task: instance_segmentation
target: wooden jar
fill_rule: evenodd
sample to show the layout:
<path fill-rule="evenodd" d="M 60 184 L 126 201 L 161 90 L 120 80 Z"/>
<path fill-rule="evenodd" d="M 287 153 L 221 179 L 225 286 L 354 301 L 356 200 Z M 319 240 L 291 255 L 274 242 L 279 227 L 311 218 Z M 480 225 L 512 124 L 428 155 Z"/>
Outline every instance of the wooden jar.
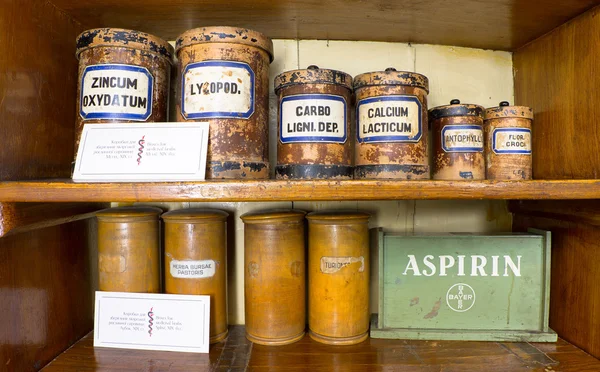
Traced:
<path fill-rule="evenodd" d="M 165 225 L 164 254 L 165 292 L 171 294 L 210 295 L 210 343 L 215 343 L 223 340 L 228 336 L 227 283 L 227 243 L 226 220 L 229 214 L 221 210 L 197 209 L 181 209 L 162 214 Z"/>
<path fill-rule="evenodd" d="M 533 111 L 530 107 L 518 106 L 509 106 L 509 102 L 503 101 L 499 107 L 488 108 L 485 112 L 485 123 L 484 127 L 486 139 L 486 178 L 492 180 L 532 180 L 532 153 L 531 132 L 533 117 Z"/>
<path fill-rule="evenodd" d="M 353 179 L 352 157 L 354 144 L 350 125 L 352 90 L 352 77 L 344 72 L 319 68 L 313 65 L 305 69 L 284 72 L 275 78 L 275 91 L 278 97 L 278 136 L 276 178 L 281 179 L 313 179 L 317 178 L 338 179 Z"/>
<path fill-rule="evenodd" d="M 160 293 L 160 261 L 159 238 L 159 216 L 162 212 L 160 208 L 148 207 L 121 207 L 102 210 L 97 213 L 98 225 L 98 253 L 99 291 L 154 293 Z"/>
<path fill-rule="evenodd" d="M 383 71 L 367 73 L 356 76 L 353 84 L 356 97 L 356 121 L 357 121 L 354 176 L 358 179 L 370 178 L 381 179 L 430 179 L 430 172 L 427 145 L 428 129 L 427 110 L 428 78 L 418 73 L 396 71 L 393 67 Z"/>
<path fill-rule="evenodd" d="M 305 212 L 294 210 L 285 210 L 254 213 L 247 213 L 241 217 L 245 225 L 244 232 L 245 256 L 244 260 L 245 274 L 245 310 L 246 336 L 250 341 L 265 345 L 286 345 L 300 340 L 305 335 L 306 315 L 306 275 L 304 219 Z"/>
<path fill-rule="evenodd" d="M 368 337 L 369 321 L 370 316 L 369 305 L 369 241 L 368 226 L 369 214 L 354 212 L 340 212 L 334 213 L 314 212 L 307 215 L 309 226 L 308 294 L 309 298 L 308 317 L 310 337 L 319 342 L 334 345 L 348 345 L 360 343 Z"/>
<path fill-rule="evenodd" d="M 177 117 L 177 121 L 208 121 L 210 125 L 206 178 L 239 178 L 268 179 L 270 168 L 268 157 L 269 66 L 273 58 L 273 45 L 271 39 L 258 32 L 242 28 L 228 27 L 203 27 L 189 30 L 180 35 L 176 42 L 176 50 L 178 61 Z"/>
<path fill-rule="evenodd" d="M 461 104 L 459 100 L 451 100 L 450 105 L 433 108 L 429 112 L 429 118 L 433 135 L 433 147 L 434 151 L 433 168 L 433 180 L 485 180 L 485 172 L 484 142 L 483 125 L 483 107 L 471 104 Z"/>
<path fill-rule="evenodd" d="M 77 47 L 76 54 L 79 61 L 79 76 L 77 96 L 77 109 L 75 139 L 75 155 L 78 148 L 84 123 L 131 122 L 164 122 L 168 120 L 169 88 L 173 48 L 169 43 L 155 36 L 138 31 L 113 28 L 98 28 L 85 31 L 77 37 Z"/>

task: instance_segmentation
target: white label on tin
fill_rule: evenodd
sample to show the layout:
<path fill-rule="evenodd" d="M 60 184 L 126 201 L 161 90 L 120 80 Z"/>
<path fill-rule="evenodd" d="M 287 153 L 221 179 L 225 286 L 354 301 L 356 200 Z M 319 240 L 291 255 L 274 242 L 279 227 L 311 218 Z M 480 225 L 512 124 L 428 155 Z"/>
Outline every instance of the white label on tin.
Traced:
<path fill-rule="evenodd" d="M 531 130 L 526 128 L 497 128 L 493 130 L 492 137 L 492 148 L 494 153 L 499 154 L 512 154 L 531 155 Z"/>
<path fill-rule="evenodd" d="M 360 256 L 361 257 L 321 257 L 321 266 L 320 268 L 322 273 L 329 274 L 335 273 L 339 271 L 345 267 L 351 265 L 351 264 L 360 262 L 360 266 L 357 272 L 364 272 L 365 268 L 364 257 Z"/>
<path fill-rule="evenodd" d="M 367 98 L 359 101 L 356 108 L 357 124 L 357 138 L 359 143 L 380 142 L 418 142 L 422 136 L 422 105 L 416 96 L 410 96 L 399 95 L 397 96 L 382 96 Z"/>
<path fill-rule="evenodd" d="M 321 94 L 303 94 L 283 97 L 280 103 L 280 141 L 284 143 L 307 142 L 343 143 L 347 140 L 346 125 L 346 102 L 344 98 L 340 96 Z"/>
<path fill-rule="evenodd" d="M 180 261 L 176 260 L 172 260 L 170 264 L 170 273 L 172 277 L 177 278 L 190 279 L 209 278 L 214 276 L 216 268 L 216 264 L 214 260 L 186 260 Z"/>
<path fill-rule="evenodd" d="M 204 118 L 231 118 L 246 119 L 250 118 L 254 111 L 255 93 L 255 74 L 248 64 L 239 62 L 227 61 L 205 61 L 187 65 L 182 76 L 182 97 L 181 108 L 183 117 L 187 119 Z"/>
<path fill-rule="evenodd" d="M 83 119 L 116 119 L 140 121 L 146 121 L 152 113 L 152 105 L 153 77 L 146 68 L 137 66 L 114 64 L 88 65 L 84 70 L 81 80 L 80 115 Z"/>
<path fill-rule="evenodd" d="M 483 144 L 483 135 L 482 128 L 477 125 L 447 125 L 441 130 L 442 149 L 446 152 L 483 152 L 484 145 Z"/>

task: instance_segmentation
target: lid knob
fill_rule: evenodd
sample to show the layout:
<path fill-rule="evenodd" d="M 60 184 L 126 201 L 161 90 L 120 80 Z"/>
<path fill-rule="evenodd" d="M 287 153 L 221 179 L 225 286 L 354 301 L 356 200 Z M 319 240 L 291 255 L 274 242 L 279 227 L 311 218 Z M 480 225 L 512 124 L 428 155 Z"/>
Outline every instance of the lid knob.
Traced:
<path fill-rule="evenodd" d="M 396 69 L 392 67 L 389 67 L 385 69 L 385 72 L 394 72 L 398 71 Z"/>
<path fill-rule="evenodd" d="M 450 102 L 451 105 L 456 105 L 461 103 L 460 100 L 456 99 L 452 99 Z"/>
<path fill-rule="evenodd" d="M 500 103 L 500 107 L 505 107 L 510 105 L 511 104 L 507 101 L 503 101 L 501 102 Z"/>
<path fill-rule="evenodd" d="M 320 68 L 316 65 L 310 65 L 306 68 L 309 70 L 316 70 Z"/>

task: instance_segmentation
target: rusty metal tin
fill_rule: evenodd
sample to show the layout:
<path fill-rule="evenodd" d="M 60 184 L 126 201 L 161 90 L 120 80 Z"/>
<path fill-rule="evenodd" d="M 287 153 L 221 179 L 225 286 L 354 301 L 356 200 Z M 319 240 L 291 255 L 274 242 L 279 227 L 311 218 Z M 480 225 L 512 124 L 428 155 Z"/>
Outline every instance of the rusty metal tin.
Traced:
<path fill-rule="evenodd" d="M 215 343 L 223 340 L 228 336 L 227 303 L 227 236 L 226 221 L 229 214 L 221 210 L 202 209 L 180 209 L 163 214 L 162 218 L 165 224 L 164 255 L 165 292 L 173 294 L 206 295 L 210 296 L 210 343 Z"/>
<path fill-rule="evenodd" d="M 204 27 L 189 30 L 180 35 L 176 42 L 176 51 L 178 59 L 177 100 L 177 121 L 208 121 L 210 126 L 207 171 L 206 178 L 240 178 L 269 179 L 268 142 L 269 66 L 273 58 L 273 47 L 271 39 L 258 32 L 242 28 L 228 27 Z"/>
<path fill-rule="evenodd" d="M 77 37 L 77 49 L 76 54 L 79 61 L 79 73 L 77 103 L 77 113 L 75 137 L 75 155 L 78 148 L 84 123 L 135 122 L 164 122 L 168 120 L 169 88 L 173 49 L 169 43 L 155 36 L 138 31 L 114 28 L 98 28 L 85 31 Z"/>
<path fill-rule="evenodd" d="M 121 207 L 102 210 L 96 214 L 98 221 L 98 254 L 99 290 L 104 291 L 153 293 L 160 293 L 160 261 L 159 238 L 159 216 L 162 212 L 160 208 L 148 207 Z"/>
<path fill-rule="evenodd" d="M 319 68 L 313 65 L 305 69 L 284 72 L 275 78 L 275 91 L 278 97 L 278 137 L 276 177 L 280 179 L 312 179 L 317 178 L 340 179 L 351 179 L 353 175 L 352 162 L 353 138 L 350 125 L 352 90 L 352 78 L 349 74 L 339 71 Z"/>
<path fill-rule="evenodd" d="M 471 104 L 461 104 L 459 100 L 452 100 L 449 105 L 437 107 L 429 110 L 429 119 L 433 133 L 433 147 L 434 151 L 433 168 L 433 179 L 438 180 L 485 180 L 484 140 L 483 127 L 483 107 Z"/>
<path fill-rule="evenodd" d="M 354 88 L 356 99 L 356 119 L 355 178 L 398 179 L 430 179 L 428 144 L 427 106 L 428 78 L 418 73 L 397 71 L 391 67 L 383 71 L 366 73 L 356 76 L 354 80 Z"/>
<path fill-rule="evenodd" d="M 305 335 L 306 313 L 306 270 L 304 220 L 305 212 L 294 210 L 276 210 L 263 212 L 247 213 L 240 217 L 244 223 L 244 237 L 245 253 L 244 257 L 245 277 L 245 312 L 246 336 L 250 341 L 265 345 L 286 345 L 300 340 Z"/>
<path fill-rule="evenodd" d="M 308 283 L 309 308 L 308 308 L 309 336 L 315 340 L 323 343 L 337 345 L 349 345 L 362 342 L 368 337 L 369 321 L 370 316 L 369 305 L 369 239 L 368 226 L 369 214 L 357 212 L 314 212 L 307 215 L 309 236 Z"/>
<path fill-rule="evenodd" d="M 504 101 L 498 107 L 488 108 L 485 112 L 485 119 L 484 128 L 486 139 L 486 178 L 492 180 L 532 180 L 532 139 L 531 134 L 533 118 L 533 111 L 530 107 L 518 106 L 510 106 L 508 102 Z"/>

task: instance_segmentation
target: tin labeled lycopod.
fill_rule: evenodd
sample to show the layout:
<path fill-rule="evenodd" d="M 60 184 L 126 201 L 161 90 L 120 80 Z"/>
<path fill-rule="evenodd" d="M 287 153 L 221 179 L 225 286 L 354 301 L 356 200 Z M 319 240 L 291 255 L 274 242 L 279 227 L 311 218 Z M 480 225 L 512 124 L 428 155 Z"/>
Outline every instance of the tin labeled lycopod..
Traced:
<path fill-rule="evenodd" d="M 451 100 L 450 105 L 435 107 L 429 111 L 429 119 L 432 127 L 433 137 L 434 158 L 433 163 L 433 179 L 440 180 L 485 180 L 484 136 L 483 131 L 483 107 L 471 104 L 461 104 L 459 100 Z"/>
<path fill-rule="evenodd" d="M 383 71 L 367 73 L 356 76 L 353 84 L 356 97 L 356 121 L 355 178 L 421 179 L 430 179 L 429 158 L 427 148 L 428 127 L 427 110 L 428 78 L 420 74 L 397 71 L 391 67 Z"/>
<path fill-rule="evenodd" d="M 321 69 L 316 66 L 310 66 L 306 69 L 283 72 L 275 78 L 275 91 L 278 96 L 278 136 L 276 177 L 280 179 L 302 179 L 323 178 L 346 179 L 352 178 L 352 152 L 353 142 L 350 123 L 350 112 L 352 93 L 352 77 L 344 72 L 327 69 Z"/>
<path fill-rule="evenodd" d="M 271 39 L 258 32 L 246 29 L 231 27 L 204 27 L 186 31 L 176 40 L 176 51 L 178 60 L 177 121 L 208 121 L 210 125 L 207 171 L 206 178 L 248 178 L 263 179 L 269 177 L 268 144 L 268 120 L 269 66 L 273 58 L 273 45 Z"/>

